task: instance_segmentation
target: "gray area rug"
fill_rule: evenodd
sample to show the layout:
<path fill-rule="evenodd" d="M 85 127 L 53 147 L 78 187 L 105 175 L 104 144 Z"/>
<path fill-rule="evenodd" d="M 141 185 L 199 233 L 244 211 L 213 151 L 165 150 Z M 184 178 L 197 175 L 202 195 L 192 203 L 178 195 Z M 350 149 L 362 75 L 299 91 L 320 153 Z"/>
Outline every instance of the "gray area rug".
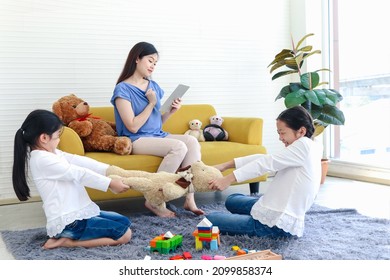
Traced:
<path fill-rule="evenodd" d="M 283 259 L 296 260 L 390 260 L 390 221 L 385 219 L 378 219 L 362 216 L 353 209 L 328 209 L 314 204 L 306 216 L 306 223 L 304 236 L 300 238 L 286 238 L 276 239 L 241 236 L 221 236 L 221 245 L 217 251 L 211 251 L 207 248 L 196 252 L 194 239 L 192 233 L 203 217 L 196 217 L 191 213 L 170 205 L 177 213 L 178 218 L 168 219 L 162 219 L 147 213 L 131 214 L 133 237 L 129 244 L 113 247 L 108 246 L 88 249 L 82 248 L 59 248 L 51 250 L 44 250 L 40 247 L 46 240 L 46 231 L 42 228 L 18 231 L 5 231 L 1 233 L 7 248 L 16 259 L 25 260 L 35 259 L 44 260 L 98 260 L 105 259 L 120 260 L 143 260 L 147 254 L 153 260 L 168 260 L 170 256 L 176 255 L 188 251 L 192 254 L 193 258 L 199 260 L 202 255 L 222 255 L 228 257 L 235 256 L 231 248 L 234 245 L 251 250 L 264 250 L 269 249 L 278 254 L 282 255 Z M 147 247 L 151 239 L 168 231 L 183 235 L 183 244 L 174 253 L 166 254 L 150 253 Z M 201 207 L 207 212 L 216 211 L 226 211 L 222 202 L 209 205 Z"/>

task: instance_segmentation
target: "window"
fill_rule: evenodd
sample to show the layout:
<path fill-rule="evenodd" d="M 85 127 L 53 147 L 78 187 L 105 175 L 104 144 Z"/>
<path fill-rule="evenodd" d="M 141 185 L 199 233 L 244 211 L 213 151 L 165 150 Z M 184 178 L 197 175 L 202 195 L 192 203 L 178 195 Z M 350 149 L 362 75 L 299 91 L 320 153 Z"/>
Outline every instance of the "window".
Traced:
<path fill-rule="evenodd" d="M 345 99 L 340 103 L 340 108 L 345 114 L 346 122 L 344 126 L 335 127 L 334 148 L 331 152 L 331 156 L 345 162 L 350 162 L 384 168 L 390 168 L 390 48 L 390 38 L 383 30 L 390 26 L 390 18 L 388 14 L 385 1 L 378 0 L 364 1 L 343 0 L 334 2 L 334 21 L 335 25 L 334 36 L 336 44 L 335 55 L 339 59 L 335 63 L 336 70 L 335 84 Z"/>

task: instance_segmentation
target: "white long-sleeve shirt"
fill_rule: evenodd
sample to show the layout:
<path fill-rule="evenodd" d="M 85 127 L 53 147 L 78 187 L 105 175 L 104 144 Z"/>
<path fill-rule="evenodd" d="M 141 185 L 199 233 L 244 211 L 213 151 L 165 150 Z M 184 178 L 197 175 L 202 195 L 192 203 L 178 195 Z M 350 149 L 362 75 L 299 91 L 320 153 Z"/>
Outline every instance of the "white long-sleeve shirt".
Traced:
<path fill-rule="evenodd" d="M 262 223 L 271 227 L 276 226 L 294 235 L 302 236 L 304 228 L 304 220 L 306 212 L 312 205 L 319 190 L 321 175 L 321 168 L 322 146 L 307 137 L 302 137 L 274 155 L 263 155 L 259 154 L 235 159 L 236 170 L 233 172 L 238 182 L 240 182 L 257 177 L 269 172 L 277 172 L 270 184 L 265 193 L 253 207 L 251 211 L 252 217 Z"/>
<path fill-rule="evenodd" d="M 58 150 L 54 153 L 41 150 L 33 150 L 30 157 L 29 166 L 33 180 L 42 199 L 43 203 L 43 207 L 47 221 L 46 227 L 48 235 L 52 237 L 61 232 L 69 224 L 75 221 L 90 218 L 99 214 L 100 210 L 98 206 L 90 198 L 84 186 L 86 186 L 103 191 L 107 191 L 111 179 L 105 176 L 108 165 L 89 158 L 70 154 Z"/>

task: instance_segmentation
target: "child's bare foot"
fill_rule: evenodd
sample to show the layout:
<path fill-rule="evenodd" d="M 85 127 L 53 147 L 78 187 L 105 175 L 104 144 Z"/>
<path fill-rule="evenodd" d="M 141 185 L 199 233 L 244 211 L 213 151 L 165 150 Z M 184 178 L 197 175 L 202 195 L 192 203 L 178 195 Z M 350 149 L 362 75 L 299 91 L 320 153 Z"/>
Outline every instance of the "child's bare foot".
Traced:
<path fill-rule="evenodd" d="M 196 215 L 198 216 L 206 214 L 205 213 L 205 212 L 197 207 L 195 201 L 192 199 L 190 199 L 186 198 L 183 208 L 187 210 L 192 212 Z"/>
<path fill-rule="evenodd" d="M 158 208 L 153 206 L 147 201 L 145 201 L 145 207 L 147 208 L 155 214 L 160 217 L 170 218 L 171 217 L 175 217 L 175 213 L 165 208 L 163 209 Z"/>
<path fill-rule="evenodd" d="M 62 238 L 57 239 L 55 238 L 51 238 L 47 240 L 45 244 L 44 244 L 42 248 L 45 249 L 52 249 L 60 247 L 68 247 L 68 245 L 71 241 L 71 239 L 62 237 Z"/>

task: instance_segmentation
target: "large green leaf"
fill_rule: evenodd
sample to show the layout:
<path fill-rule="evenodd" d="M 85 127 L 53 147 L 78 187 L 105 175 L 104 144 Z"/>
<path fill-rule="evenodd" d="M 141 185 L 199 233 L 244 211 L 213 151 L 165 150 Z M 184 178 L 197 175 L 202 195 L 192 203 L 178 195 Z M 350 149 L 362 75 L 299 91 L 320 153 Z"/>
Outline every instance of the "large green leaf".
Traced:
<path fill-rule="evenodd" d="M 327 95 L 332 96 L 333 96 L 336 101 L 336 103 L 337 103 L 343 100 L 343 96 L 337 91 L 333 89 L 324 89 L 324 91 L 325 91 Z"/>
<path fill-rule="evenodd" d="M 286 107 L 289 108 L 299 105 L 305 102 L 306 100 L 305 94 L 305 90 L 303 89 L 298 89 L 300 90 L 296 91 L 290 93 L 286 95 L 285 100 L 284 102 Z"/>
<path fill-rule="evenodd" d="M 326 92 L 325 94 L 325 89 L 315 89 L 312 91 L 314 91 L 318 99 L 321 106 L 327 104 L 332 105 L 336 105 L 333 101 L 328 98 L 327 97 Z"/>
<path fill-rule="evenodd" d="M 275 101 L 281 98 L 285 98 L 287 95 L 288 94 L 291 92 L 290 87 L 289 85 L 285 86 L 281 89 L 281 90 L 278 95 L 275 99 Z"/>
<path fill-rule="evenodd" d="M 318 119 L 319 120 L 323 122 L 328 124 L 339 125 L 344 125 L 345 121 L 345 118 L 343 112 L 337 108 L 338 107 L 328 105 L 324 105 L 322 111 L 321 110 L 321 115 L 317 117 Z"/>
<path fill-rule="evenodd" d="M 309 73 L 305 73 L 300 76 L 300 80 L 302 84 L 302 86 L 306 88 L 307 89 L 313 89 L 319 84 L 320 78 L 318 73 L 314 72 L 307 72 Z"/>
<path fill-rule="evenodd" d="M 343 97 L 337 91 L 328 89 L 323 89 L 326 95 L 326 98 L 330 100 L 332 102 L 327 104 L 331 105 L 335 105 L 343 99 Z"/>
<path fill-rule="evenodd" d="M 321 112 L 323 108 L 322 106 L 318 106 L 314 104 L 311 105 L 311 110 L 309 110 L 310 113 L 314 121 L 315 120 L 321 115 Z"/>
<path fill-rule="evenodd" d="M 310 90 L 306 90 L 305 92 L 305 96 L 307 100 L 308 100 L 314 104 L 320 106 L 322 105 L 315 92 L 316 91 Z"/>
<path fill-rule="evenodd" d="M 294 82 L 289 84 L 290 90 L 290 92 L 298 91 L 300 89 L 304 89 L 300 83 Z"/>

